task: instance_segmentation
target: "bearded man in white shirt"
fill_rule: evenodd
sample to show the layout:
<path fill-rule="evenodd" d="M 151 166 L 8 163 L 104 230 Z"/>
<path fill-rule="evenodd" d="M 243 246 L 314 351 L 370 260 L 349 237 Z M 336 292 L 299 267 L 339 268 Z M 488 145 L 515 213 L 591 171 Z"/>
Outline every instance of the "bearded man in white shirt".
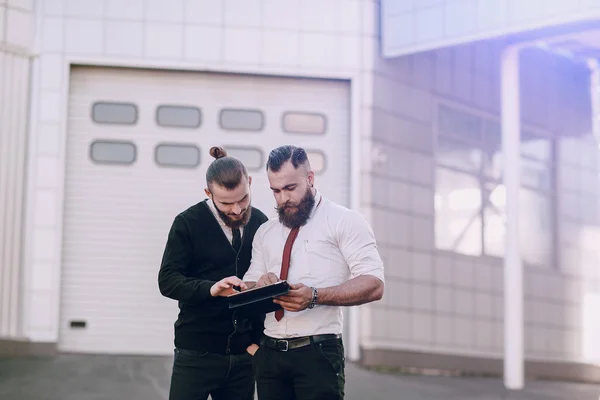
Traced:
<path fill-rule="evenodd" d="M 261 225 L 254 238 L 251 265 L 243 279 L 246 287 L 262 286 L 284 280 L 289 282 L 291 289 L 287 294 L 273 300 L 283 308 L 266 315 L 264 335 L 260 347 L 254 355 L 259 400 L 344 399 L 345 363 L 342 336 L 342 306 L 353 306 L 381 300 L 384 290 L 384 269 L 372 229 L 364 216 L 329 200 L 315 189 L 315 177 L 304 149 L 288 145 L 271 150 L 267 164 L 268 179 L 277 204 L 278 217 Z M 291 245 L 291 252 L 286 253 Z"/>

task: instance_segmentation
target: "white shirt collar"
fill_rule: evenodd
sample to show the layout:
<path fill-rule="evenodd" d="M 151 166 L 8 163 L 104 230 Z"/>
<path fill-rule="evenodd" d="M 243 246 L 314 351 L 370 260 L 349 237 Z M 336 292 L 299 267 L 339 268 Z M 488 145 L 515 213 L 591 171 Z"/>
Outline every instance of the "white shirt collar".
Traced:
<path fill-rule="evenodd" d="M 311 213 L 311 218 L 313 217 L 316 212 L 318 208 L 324 200 L 324 196 L 315 188 L 315 193 L 314 200 L 315 200 Z"/>

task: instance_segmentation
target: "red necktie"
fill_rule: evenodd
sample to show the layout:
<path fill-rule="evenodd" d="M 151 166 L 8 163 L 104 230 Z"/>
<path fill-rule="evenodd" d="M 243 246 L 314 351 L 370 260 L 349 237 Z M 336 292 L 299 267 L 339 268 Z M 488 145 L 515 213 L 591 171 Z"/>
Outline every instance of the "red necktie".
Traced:
<path fill-rule="evenodd" d="M 280 280 L 287 280 L 288 272 L 290 265 L 291 251 L 293 243 L 297 236 L 299 231 L 299 227 L 294 227 L 290 232 L 287 239 L 284 247 L 282 263 L 280 275 Z M 276 320 L 279 321 L 283 318 L 284 312 L 283 308 L 275 311 L 275 316 Z"/>

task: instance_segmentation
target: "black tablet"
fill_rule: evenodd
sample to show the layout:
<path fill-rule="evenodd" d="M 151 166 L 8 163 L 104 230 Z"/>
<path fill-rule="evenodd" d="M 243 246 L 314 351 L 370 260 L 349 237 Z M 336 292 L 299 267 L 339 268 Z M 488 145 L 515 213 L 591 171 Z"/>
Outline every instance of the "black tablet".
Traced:
<path fill-rule="evenodd" d="M 264 286 L 254 288 L 232 294 L 227 297 L 230 309 L 234 309 L 238 315 L 245 316 L 251 316 L 263 313 L 270 313 L 282 308 L 281 306 L 273 302 L 273 298 L 287 293 L 290 289 L 288 282 L 283 280 L 276 283 Z"/>

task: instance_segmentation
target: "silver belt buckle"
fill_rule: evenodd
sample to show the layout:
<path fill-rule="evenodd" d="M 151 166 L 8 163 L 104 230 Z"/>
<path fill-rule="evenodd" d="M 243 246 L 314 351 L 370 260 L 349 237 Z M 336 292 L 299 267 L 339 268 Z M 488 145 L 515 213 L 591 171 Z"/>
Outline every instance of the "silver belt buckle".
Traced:
<path fill-rule="evenodd" d="M 277 346 L 279 351 L 282 351 L 287 352 L 289 349 L 289 342 L 288 340 L 280 339 L 278 341 L 277 339 L 278 346 Z M 285 343 L 285 349 L 280 349 L 279 346 L 280 343 Z"/>

